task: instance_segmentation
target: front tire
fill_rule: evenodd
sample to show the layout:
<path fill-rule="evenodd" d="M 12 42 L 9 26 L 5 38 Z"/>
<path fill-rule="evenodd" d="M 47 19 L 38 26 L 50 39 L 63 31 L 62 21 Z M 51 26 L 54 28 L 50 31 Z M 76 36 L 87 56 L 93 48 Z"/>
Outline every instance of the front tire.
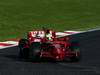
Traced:
<path fill-rule="evenodd" d="M 35 42 L 31 43 L 29 50 L 29 58 L 31 61 L 35 61 L 40 59 L 40 56 L 41 46 L 40 42 Z"/>
<path fill-rule="evenodd" d="M 29 48 L 27 48 L 23 47 L 27 44 L 28 44 L 28 40 L 26 39 L 20 39 L 19 44 L 18 46 L 20 51 L 19 52 L 19 58 L 28 58 L 28 53 L 29 55 L 28 51 L 29 53 Z"/>
<path fill-rule="evenodd" d="M 71 61 L 80 61 L 81 56 L 80 55 L 80 47 L 79 42 L 75 41 L 71 42 L 71 44 L 70 49 L 76 53 L 75 56 L 71 57 Z"/>

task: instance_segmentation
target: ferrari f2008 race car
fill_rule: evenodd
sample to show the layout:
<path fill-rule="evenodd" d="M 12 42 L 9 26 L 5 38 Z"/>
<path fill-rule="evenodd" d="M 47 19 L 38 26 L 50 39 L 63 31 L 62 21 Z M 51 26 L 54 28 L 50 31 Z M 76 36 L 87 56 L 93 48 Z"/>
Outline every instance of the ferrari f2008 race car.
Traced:
<path fill-rule="evenodd" d="M 51 30 L 40 30 L 38 31 L 29 31 L 27 35 L 27 38 L 25 39 L 20 39 L 19 42 L 19 54 L 20 58 L 30 59 L 34 61 L 35 60 L 44 58 L 47 59 L 51 59 L 57 61 L 68 61 L 66 60 L 74 61 L 72 60 L 76 61 L 79 61 L 80 59 L 80 54 L 79 43 L 77 42 L 69 42 L 69 41 L 68 37 L 58 37 L 56 36 L 56 32 Z"/>

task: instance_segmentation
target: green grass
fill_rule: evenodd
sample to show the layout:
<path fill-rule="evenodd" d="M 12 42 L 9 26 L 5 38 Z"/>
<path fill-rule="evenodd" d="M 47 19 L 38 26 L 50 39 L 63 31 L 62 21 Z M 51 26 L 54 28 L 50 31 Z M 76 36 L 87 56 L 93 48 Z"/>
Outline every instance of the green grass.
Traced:
<path fill-rule="evenodd" d="M 85 30 L 100 27 L 100 0 L 0 0 L 0 40 L 4 40 L 10 38 L 22 37 L 30 30 L 36 29 L 40 29 L 44 26 L 48 28 L 55 29 L 56 31 L 73 30 Z"/>

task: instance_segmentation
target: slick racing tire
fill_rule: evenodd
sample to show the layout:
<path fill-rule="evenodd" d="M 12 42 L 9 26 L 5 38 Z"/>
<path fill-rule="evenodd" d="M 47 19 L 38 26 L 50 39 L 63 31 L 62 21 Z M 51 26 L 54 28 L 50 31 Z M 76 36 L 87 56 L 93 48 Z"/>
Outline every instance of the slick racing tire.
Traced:
<path fill-rule="evenodd" d="M 19 42 L 18 47 L 19 45 L 19 48 L 23 47 L 24 45 L 25 44 L 29 41 L 26 39 L 20 39 Z"/>
<path fill-rule="evenodd" d="M 76 62 L 80 60 L 80 49 L 79 42 L 75 41 L 71 41 L 73 42 L 70 42 L 70 45 L 68 49 L 69 50 L 76 53 L 75 54 L 75 55 L 70 57 L 66 57 L 65 55 L 64 61 L 72 62 Z"/>
<path fill-rule="evenodd" d="M 29 50 L 29 57 L 30 61 L 36 61 L 40 59 L 40 56 L 41 46 L 40 42 L 35 42 L 31 43 Z"/>
<path fill-rule="evenodd" d="M 28 42 L 28 40 L 26 39 L 20 39 L 18 47 L 19 47 L 19 58 L 28 58 L 28 57 L 29 52 L 28 54 L 29 50 L 28 48 L 24 48 L 25 44 L 29 43 Z"/>
<path fill-rule="evenodd" d="M 76 52 L 75 56 L 74 56 L 70 58 L 72 62 L 73 61 L 79 61 L 81 57 L 80 54 L 80 47 L 79 42 L 75 41 L 73 41 L 72 43 L 71 41 L 71 46 L 70 47 L 72 51 Z"/>

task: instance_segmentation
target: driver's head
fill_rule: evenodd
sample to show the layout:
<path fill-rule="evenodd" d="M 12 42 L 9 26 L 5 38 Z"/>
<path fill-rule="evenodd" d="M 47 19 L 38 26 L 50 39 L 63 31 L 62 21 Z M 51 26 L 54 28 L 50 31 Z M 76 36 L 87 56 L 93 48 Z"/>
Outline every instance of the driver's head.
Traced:
<path fill-rule="evenodd" d="M 48 30 L 47 28 L 46 33 L 49 34 L 50 32 L 49 28 Z"/>

